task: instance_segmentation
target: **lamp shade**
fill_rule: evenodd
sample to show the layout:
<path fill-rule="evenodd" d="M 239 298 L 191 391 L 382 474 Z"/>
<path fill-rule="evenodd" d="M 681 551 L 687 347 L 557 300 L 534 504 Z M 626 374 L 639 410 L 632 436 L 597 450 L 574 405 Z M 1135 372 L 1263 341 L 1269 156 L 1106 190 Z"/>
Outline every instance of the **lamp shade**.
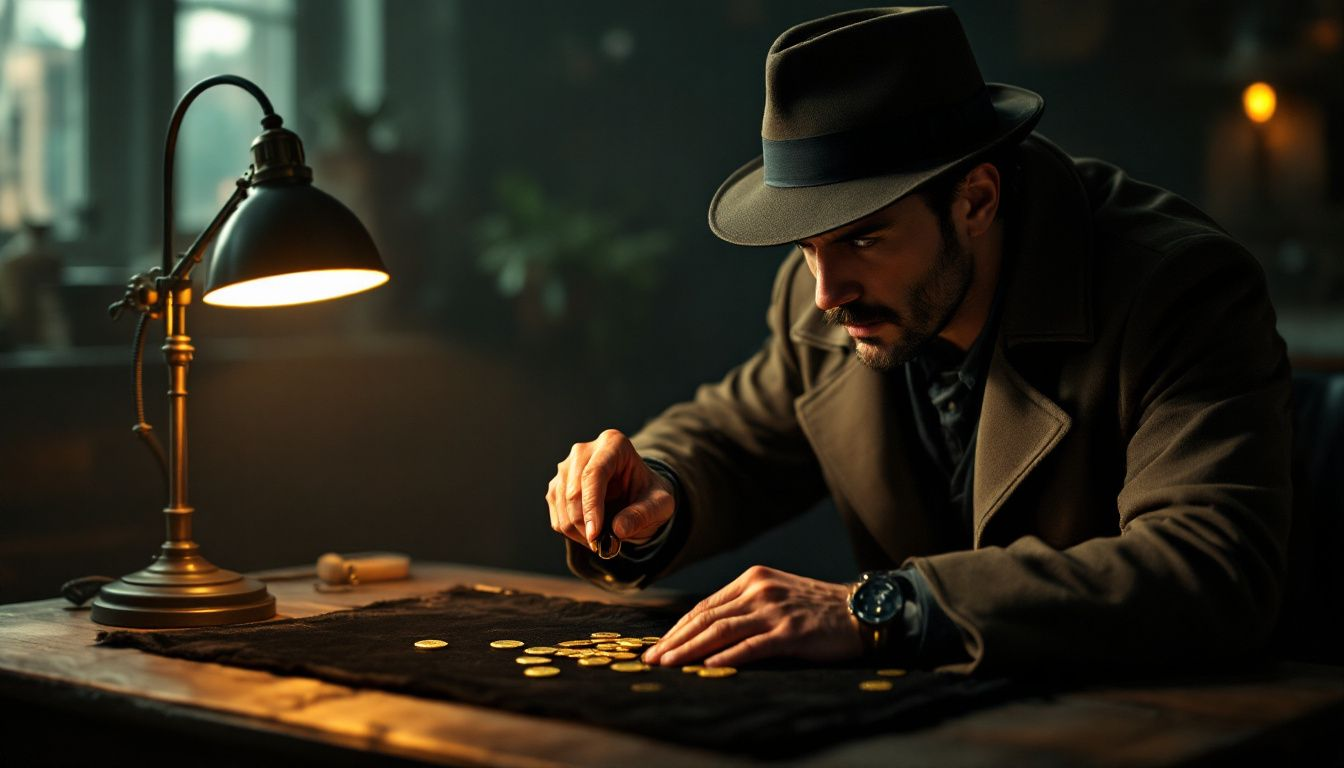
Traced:
<path fill-rule="evenodd" d="M 282 306 L 323 300 L 369 290 L 390 279 L 369 233 L 349 209 L 301 177 L 255 183 L 247 198 L 223 227 L 216 244 L 203 301 L 208 304 L 233 307 Z"/>

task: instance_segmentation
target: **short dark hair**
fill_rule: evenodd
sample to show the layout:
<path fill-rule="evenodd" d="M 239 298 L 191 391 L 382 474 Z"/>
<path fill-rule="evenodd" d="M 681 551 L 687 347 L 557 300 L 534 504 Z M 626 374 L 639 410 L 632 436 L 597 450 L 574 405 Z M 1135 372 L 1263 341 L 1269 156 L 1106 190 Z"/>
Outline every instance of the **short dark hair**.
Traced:
<path fill-rule="evenodd" d="M 1019 144 L 1009 144 L 972 157 L 952 167 L 921 185 L 915 192 L 939 219 L 939 223 L 945 232 L 950 230 L 950 207 L 970 171 L 982 163 L 990 163 L 998 169 L 1000 177 L 1000 202 L 996 218 L 1006 218 L 1012 205 L 1016 202 L 1018 191 L 1017 186 L 1020 173 L 1020 157 Z"/>

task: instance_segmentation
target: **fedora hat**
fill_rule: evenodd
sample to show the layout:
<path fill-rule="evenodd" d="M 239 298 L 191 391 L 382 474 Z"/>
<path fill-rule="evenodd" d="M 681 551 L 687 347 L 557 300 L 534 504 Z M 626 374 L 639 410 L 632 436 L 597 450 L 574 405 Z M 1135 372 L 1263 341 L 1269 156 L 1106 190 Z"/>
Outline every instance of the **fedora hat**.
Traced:
<path fill-rule="evenodd" d="M 984 82 L 957 16 L 949 7 L 856 9 L 804 23 L 786 31 L 773 43 L 766 58 L 766 95 L 762 131 L 762 155 L 731 174 L 714 195 L 709 208 L 709 227 L 718 237 L 737 245 L 778 245 L 804 239 L 863 218 L 910 193 L 940 173 L 997 147 L 1022 141 L 1039 119 L 1045 103 L 1040 95 L 1014 86 Z"/>

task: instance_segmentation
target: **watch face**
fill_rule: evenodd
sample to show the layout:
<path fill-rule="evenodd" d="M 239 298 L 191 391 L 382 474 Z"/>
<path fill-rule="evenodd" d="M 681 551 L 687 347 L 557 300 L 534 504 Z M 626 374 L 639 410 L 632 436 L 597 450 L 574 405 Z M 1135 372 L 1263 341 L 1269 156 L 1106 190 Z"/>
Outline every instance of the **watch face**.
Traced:
<path fill-rule="evenodd" d="M 859 585 L 853 596 L 852 605 L 855 616 L 862 622 L 869 624 L 881 624 L 892 620 L 903 608 L 903 597 L 897 585 L 891 580 L 884 578 L 872 578 Z"/>

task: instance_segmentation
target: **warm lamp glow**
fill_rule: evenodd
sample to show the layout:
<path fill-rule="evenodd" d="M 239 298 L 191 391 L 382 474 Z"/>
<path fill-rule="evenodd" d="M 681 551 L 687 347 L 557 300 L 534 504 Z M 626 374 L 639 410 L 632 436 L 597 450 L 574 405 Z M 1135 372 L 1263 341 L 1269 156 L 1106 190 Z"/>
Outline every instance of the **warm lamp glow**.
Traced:
<path fill-rule="evenodd" d="M 220 287 L 204 295 L 203 301 L 214 306 L 237 307 L 267 307 L 292 305 L 326 300 L 369 290 L 388 281 L 389 275 L 382 271 L 359 269 L 331 269 L 299 272 L 249 280 Z"/>
<path fill-rule="evenodd" d="M 1247 87 L 1243 93 L 1243 105 L 1245 113 L 1250 120 L 1257 123 L 1264 123 L 1271 119 L 1276 109 L 1277 99 L 1275 90 L 1265 82 L 1256 82 Z"/>

